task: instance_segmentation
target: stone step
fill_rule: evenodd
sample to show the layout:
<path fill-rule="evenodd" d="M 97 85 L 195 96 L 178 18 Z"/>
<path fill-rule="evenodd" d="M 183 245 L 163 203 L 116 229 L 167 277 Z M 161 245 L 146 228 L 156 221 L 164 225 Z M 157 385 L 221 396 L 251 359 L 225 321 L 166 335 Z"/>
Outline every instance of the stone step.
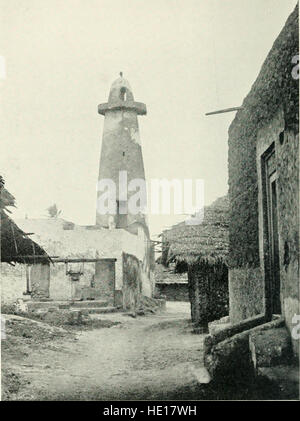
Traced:
<path fill-rule="evenodd" d="M 256 370 L 260 367 L 271 367 L 279 365 L 284 365 L 290 362 L 293 355 L 290 335 L 285 327 L 275 328 L 265 330 L 252 331 L 249 336 L 249 346 L 253 365 Z"/>
<path fill-rule="evenodd" d="M 72 308 L 98 308 L 109 307 L 109 303 L 107 301 L 103 300 L 85 300 L 83 301 L 75 301 L 70 303 Z"/>
<path fill-rule="evenodd" d="M 83 307 L 79 310 L 84 314 L 102 314 L 113 313 L 119 311 L 121 311 L 116 307 L 98 307 L 92 308 L 94 307 L 89 307 L 83 308 Z"/>
<path fill-rule="evenodd" d="M 62 302 L 46 301 L 27 301 L 26 304 L 28 308 L 29 311 L 34 311 L 40 309 L 45 309 L 47 310 L 49 308 L 56 308 L 58 309 L 60 304 L 62 304 Z"/>
<path fill-rule="evenodd" d="M 46 310 L 50 308 L 57 309 L 69 309 L 76 308 L 80 309 L 85 308 L 102 308 L 109 307 L 109 303 L 103 299 L 102 301 L 98 300 L 75 301 L 35 301 L 26 301 L 26 304 L 29 311 L 34 311 L 42 309 Z"/>

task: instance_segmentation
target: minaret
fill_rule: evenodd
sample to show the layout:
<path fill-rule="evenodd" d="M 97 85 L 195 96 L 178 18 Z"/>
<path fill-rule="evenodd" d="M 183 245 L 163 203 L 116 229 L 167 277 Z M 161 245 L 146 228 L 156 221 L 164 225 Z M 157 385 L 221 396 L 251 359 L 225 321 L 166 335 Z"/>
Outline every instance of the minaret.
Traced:
<path fill-rule="evenodd" d="M 137 116 L 146 114 L 146 105 L 139 102 L 135 102 L 131 88 L 127 80 L 123 78 L 123 74 L 120 72 L 120 77 L 112 84 L 109 95 L 108 102 L 98 105 L 98 113 L 105 116 L 98 182 L 107 179 L 114 181 L 116 187 L 115 204 L 115 211 L 112 213 L 104 214 L 99 204 L 99 198 L 102 193 L 98 191 L 97 196 L 97 202 L 96 225 L 109 228 L 127 228 L 137 221 L 146 224 L 144 215 L 132 213 L 128 201 L 133 194 L 138 191 L 127 192 L 127 198 L 125 190 L 130 182 L 135 179 L 145 180 L 145 176 L 143 160 Z M 120 185 L 120 172 L 127 175 L 127 185 L 124 186 Z M 144 197 L 144 205 L 146 200 Z"/>

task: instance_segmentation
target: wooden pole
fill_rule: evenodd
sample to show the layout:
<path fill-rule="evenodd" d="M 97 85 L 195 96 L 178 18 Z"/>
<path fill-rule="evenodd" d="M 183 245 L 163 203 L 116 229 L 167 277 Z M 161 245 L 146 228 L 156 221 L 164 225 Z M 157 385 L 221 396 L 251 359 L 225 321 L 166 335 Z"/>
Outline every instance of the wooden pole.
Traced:
<path fill-rule="evenodd" d="M 29 293 L 30 293 L 30 281 L 29 268 L 27 264 L 26 265 L 26 292 Z"/>
<path fill-rule="evenodd" d="M 11 228 L 13 236 L 14 244 L 16 253 L 18 254 L 18 249 L 16 240 L 15 236 L 14 229 L 13 225 L 11 223 Z"/>
<path fill-rule="evenodd" d="M 195 321 L 197 324 L 198 326 L 201 322 L 200 303 L 200 292 L 199 283 L 199 279 L 197 271 L 195 271 L 194 278 L 195 301 Z"/>
<path fill-rule="evenodd" d="M 209 112 L 205 114 L 206 116 L 211 115 L 224 113 L 236 111 L 243 109 L 243 107 L 239 106 L 241 107 L 235 107 L 219 110 L 211 112 Z"/>
<path fill-rule="evenodd" d="M 51 257 L 51 259 L 55 262 L 61 262 L 65 263 L 69 262 L 74 263 L 79 262 L 77 263 L 89 262 L 108 261 L 117 261 L 117 259 L 115 258 L 59 258 Z"/>

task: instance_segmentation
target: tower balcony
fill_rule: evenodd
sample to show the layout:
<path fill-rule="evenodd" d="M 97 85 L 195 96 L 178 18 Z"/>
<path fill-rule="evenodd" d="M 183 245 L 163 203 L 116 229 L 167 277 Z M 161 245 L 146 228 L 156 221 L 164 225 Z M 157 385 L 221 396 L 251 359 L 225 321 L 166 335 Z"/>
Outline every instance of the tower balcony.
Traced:
<path fill-rule="evenodd" d="M 132 101 L 127 100 L 127 101 L 118 100 L 118 101 L 103 103 L 99 105 L 98 106 L 98 113 L 104 116 L 107 111 L 118 110 L 125 110 L 134 111 L 139 115 L 146 115 L 147 113 L 146 106 L 144 103 Z"/>

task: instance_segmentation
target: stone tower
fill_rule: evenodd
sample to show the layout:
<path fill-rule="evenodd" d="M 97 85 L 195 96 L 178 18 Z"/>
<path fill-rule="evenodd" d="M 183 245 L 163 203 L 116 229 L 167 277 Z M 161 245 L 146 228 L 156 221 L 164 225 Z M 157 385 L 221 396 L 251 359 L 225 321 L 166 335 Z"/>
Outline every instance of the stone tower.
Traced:
<path fill-rule="evenodd" d="M 99 199 L 102 192 L 97 191 L 97 202 L 96 225 L 109 228 L 129 228 L 136 222 L 146 223 L 144 215 L 131 212 L 128 202 L 131 196 L 139 190 L 125 192 L 130 181 L 136 179 L 145 180 L 145 176 L 143 160 L 137 116 L 146 114 L 146 105 L 139 102 L 135 102 L 131 88 L 127 80 L 123 78 L 122 72 L 120 77 L 112 84 L 109 95 L 108 102 L 98 105 L 98 112 L 105 117 L 104 124 L 98 183 L 102 180 L 109 179 L 115 183 L 116 189 L 116 196 L 112 198 L 115 208 L 114 212 L 109 211 L 107 214 L 103 214 Z M 126 170 L 127 184 L 120 184 L 120 172 L 124 175 Z"/>

